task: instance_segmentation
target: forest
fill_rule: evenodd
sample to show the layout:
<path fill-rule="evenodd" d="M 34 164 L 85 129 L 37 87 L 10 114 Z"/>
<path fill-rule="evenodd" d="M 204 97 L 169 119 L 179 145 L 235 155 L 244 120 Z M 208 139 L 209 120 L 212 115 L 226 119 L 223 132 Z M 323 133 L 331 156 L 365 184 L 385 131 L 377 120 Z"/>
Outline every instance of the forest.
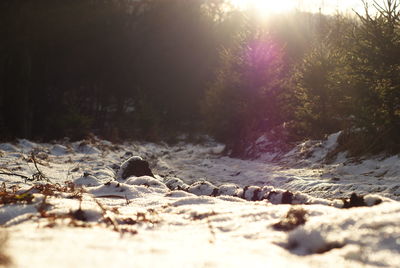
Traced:
<path fill-rule="evenodd" d="M 373 6 L 365 4 L 364 13 L 340 14 L 313 13 L 296 10 L 283 14 L 272 15 L 262 22 L 248 10 L 237 10 L 227 0 L 139 0 L 2 0 L 0 6 L 0 138 L 5 141 L 17 138 L 45 141 L 67 137 L 74 141 L 91 134 L 113 141 L 138 140 L 174 142 L 181 133 L 194 137 L 198 134 L 207 134 L 227 145 L 232 156 L 246 156 L 246 148 L 265 132 L 280 145 L 310 139 L 316 139 L 341 130 L 339 149 L 348 151 L 354 155 L 400 152 L 400 2 L 396 0 L 376 1 Z"/>
<path fill-rule="evenodd" d="M 400 267 L 400 0 L 0 0 L 0 268 L 85 267 L 261 267 L 332 268 Z"/>

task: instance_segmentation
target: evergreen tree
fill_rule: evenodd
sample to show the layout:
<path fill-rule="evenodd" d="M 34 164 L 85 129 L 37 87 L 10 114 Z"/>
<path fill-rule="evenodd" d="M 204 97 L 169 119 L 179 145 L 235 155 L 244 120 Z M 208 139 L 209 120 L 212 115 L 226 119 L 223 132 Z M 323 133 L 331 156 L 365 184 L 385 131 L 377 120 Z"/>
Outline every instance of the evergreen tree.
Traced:
<path fill-rule="evenodd" d="M 382 150 L 389 150 L 396 152 L 400 150 L 400 31 L 400 9 L 398 0 L 386 0 L 381 3 L 375 2 L 375 6 L 378 12 L 373 15 L 369 12 L 368 6 L 365 4 L 365 15 L 358 14 L 359 22 L 349 36 L 349 45 L 347 49 L 347 67 L 348 84 L 352 91 L 353 97 L 353 105 L 358 108 L 354 110 L 357 125 L 361 131 L 356 138 L 363 136 L 364 145 L 358 149 L 358 153 L 378 152 Z"/>
<path fill-rule="evenodd" d="M 309 53 L 304 58 L 295 71 L 295 81 L 293 94 L 297 98 L 299 104 L 295 110 L 295 130 L 300 137 L 317 138 L 321 138 L 326 134 L 332 133 L 341 130 L 344 125 L 348 111 L 347 102 L 348 99 L 346 90 L 339 81 L 339 76 L 343 67 L 343 60 L 341 51 L 325 41 L 320 43 Z"/>
<path fill-rule="evenodd" d="M 282 46 L 274 40 L 273 36 L 262 30 L 249 27 L 236 37 L 234 44 L 228 49 L 222 49 L 220 57 L 221 64 L 217 72 L 216 79 L 208 89 L 204 105 L 204 110 L 209 131 L 218 139 L 226 143 L 234 156 L 242 154 L 247 143 L 253 139 L 256 132 L 267 131 L 282 123 L 282 112 L 280 108 L 280 98 L 282 94 L 282 83 L 284 76 L 284 67 Z"/>

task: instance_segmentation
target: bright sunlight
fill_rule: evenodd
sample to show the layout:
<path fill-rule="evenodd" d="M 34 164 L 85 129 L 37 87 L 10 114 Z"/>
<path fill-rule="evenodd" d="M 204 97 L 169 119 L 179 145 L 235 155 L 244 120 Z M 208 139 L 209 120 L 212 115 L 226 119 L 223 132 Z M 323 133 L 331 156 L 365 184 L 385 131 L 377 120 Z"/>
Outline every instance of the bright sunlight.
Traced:
<path fill-rule="evenodd" d="M 263 17 L 276 13 L 281 13 L 289 11 L 295 9 L 297 6 L 297 1 L 289 0 L 282 1 L 270 0 L 230 0 L 232 4 L 235 8 L 242 9 L 252 9 L 256 11 L 259 15 Z"/>
<path fill-rule="evenodd" d="M 337 11 L 351 14 L 355 11 L 363 13 L 364 9 L 364 3 L 360 0 L 229 0 L 233 7 L 240 10 L 254 10 L 261 18 L 267 17 L 272 14 L 280 13 L 284 13 L 289 11 L 296 10 L 312 12 L 320 12 L 327 14 L 332 14 L 337 12 Z M 373 10 L 373 0 L 365 0 L 369 5 Z"/>

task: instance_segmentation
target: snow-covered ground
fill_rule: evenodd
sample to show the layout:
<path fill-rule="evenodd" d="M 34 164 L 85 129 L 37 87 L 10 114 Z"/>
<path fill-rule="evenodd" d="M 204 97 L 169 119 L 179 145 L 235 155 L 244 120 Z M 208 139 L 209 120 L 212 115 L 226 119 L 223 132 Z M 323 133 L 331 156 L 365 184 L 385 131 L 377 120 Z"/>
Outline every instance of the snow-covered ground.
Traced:
<path fill-rule="evenodd" d="M 255 160 L 243 160 L 220 156 L 224 146 L 212 142 L 196 145 L 183 143 L 173 146 L 146 143 L 112 144 L 106 141 L 95 140 L 75 143 L 39 144 L 22 139 L 16 144 L 0 143 L 0 266 L 23 267 L 238 267 L 246 266 L 269 267 L 280 265 L 287 267 L 400 267 L 400 180 L 400 160 L 398 156 L 353 161 L 340 154 L 328 164 L 324 164 L 324 157 L 335 148 L 338 134 L 333 134 L 326 140 L 305 142 L 284 155 L 263 153 Z M 148 176 L 121 178 L 120 166 L 127 160 L 137 159 L 132 156 L 139 156 L 148 161 L 155 177 Z M 345 209 L 349 204 L 365 206 Z"/>

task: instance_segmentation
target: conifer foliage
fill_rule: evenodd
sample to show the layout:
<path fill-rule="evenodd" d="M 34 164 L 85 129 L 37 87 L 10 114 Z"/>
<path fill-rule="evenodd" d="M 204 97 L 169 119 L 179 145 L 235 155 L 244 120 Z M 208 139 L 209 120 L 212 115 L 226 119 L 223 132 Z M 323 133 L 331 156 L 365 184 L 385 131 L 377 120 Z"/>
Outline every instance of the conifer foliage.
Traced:
<path fill-rule="evenodd" d="M 400 9 L 398 0 L 388 0 L 380 2 L 375 2 L 378 14 L 371 15 L 367 5 L 365 7 L 365 15 L 357 14 L 360 22 L 349 37 L 350 41 L 353 45 L 347 48 L 346 63 L 349 66 L 348 71 L 349 84 L 353 92 L 353 105 L 356 107 L 355 112 L 357 126 L 361 128 L 361 133 L 368 135 L 367 142 L 371 150 L 382 150 L 387 149 L 399 151 L 400 131 Z"/>
<path fill-rule="evenodd" d="M 221 50 L 220 55 L 221 62 L 214 83 L 207 89 L 204 110 L 208 129 L 220 140 L 228 144 L 234 155 L 243 152 L 246 143 L 254 139 L 254 134 L 263 131 L 268 131 L 282 122 L 280 99 L 282 95 L 285 71 L 282 46 L 274 40 L 273 36 L 265 32 L 253 28 L 242 31 L 234 40 L 234 45 L 227 49 Z"/>

